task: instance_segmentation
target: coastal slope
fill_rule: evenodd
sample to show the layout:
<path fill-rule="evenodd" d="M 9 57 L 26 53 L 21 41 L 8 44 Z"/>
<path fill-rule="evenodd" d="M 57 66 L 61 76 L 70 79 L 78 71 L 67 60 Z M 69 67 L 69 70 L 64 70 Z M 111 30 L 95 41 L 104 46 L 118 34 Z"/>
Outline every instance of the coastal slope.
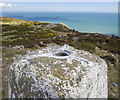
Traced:
<path fill-rule="evenodd" d="M 15 54 L 25 55 L 28 49 L 29 51 L 34 50 L 46 47 L 48 44 L 53 43 L 57 44 L 63 46 L 61 45 L 67 44 L 75 48 L 75 49 L 87 51 L 98 56 L 106 61 L 108 68 L 108 89 L 109 97 L 116 98 L 118 97 L 118 86 L 117 88 L 118 82 L 118 70 L 120 65 L 119 61 L 120 62 L 118 58 L 120 57 L 120 37 L 112 35 L 108 35 L 96 33 L 85 33 L 79 32 L 73 29 L 69 29 L 66 25 L 60 23 L 58 24 L 47 23 L 41 22 L 26 21 L 12 18 L 5 17 L 1 17 L 1 22 L 2 28 L 1 26 L 2 33 L 2 37 L 3 57 L 3 67 L 2 65 L 3 71 L 3 97 L 8 97 L 8 89 L 7 85 L 8 75 L 9 66 L 13 63 L 13 57 L 17 55 Z"/>

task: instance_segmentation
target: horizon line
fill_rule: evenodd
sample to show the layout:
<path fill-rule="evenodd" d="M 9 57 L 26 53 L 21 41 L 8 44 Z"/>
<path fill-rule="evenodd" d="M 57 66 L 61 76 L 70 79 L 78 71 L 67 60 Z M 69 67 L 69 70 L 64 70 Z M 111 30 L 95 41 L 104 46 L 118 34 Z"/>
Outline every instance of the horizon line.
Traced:
<path fill-rule="evenodd" d="M 118 12 L 96 12 L 92 11 L 86 12 L 88 11 L 2 11 L 2 13 L 15 12 L 59 12 L 57 13 L 61 12 L 64 13 L 62 12 L 68 13 L 66 12 L 71 13 L 120 13 Z"/>

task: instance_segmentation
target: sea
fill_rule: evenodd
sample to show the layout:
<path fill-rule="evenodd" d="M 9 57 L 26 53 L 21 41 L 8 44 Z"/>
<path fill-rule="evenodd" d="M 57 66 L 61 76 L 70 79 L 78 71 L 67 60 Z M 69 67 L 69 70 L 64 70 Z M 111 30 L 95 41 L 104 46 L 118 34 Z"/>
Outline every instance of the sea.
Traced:
<path fill-rule="evenodd" d="M 67 25 L 70 29 L 75 29 L 76 31 L 83 32 L 96 33 L 100 33 L 105 34 L 118 36 L 118 13 L 101 13 L 85 12 L 2 12 L 2 16 L 4 17 L 8 17 L 20 19 L 24 20 L 33 21 L 38 21 L 54 23 L 63 23 Z"/>

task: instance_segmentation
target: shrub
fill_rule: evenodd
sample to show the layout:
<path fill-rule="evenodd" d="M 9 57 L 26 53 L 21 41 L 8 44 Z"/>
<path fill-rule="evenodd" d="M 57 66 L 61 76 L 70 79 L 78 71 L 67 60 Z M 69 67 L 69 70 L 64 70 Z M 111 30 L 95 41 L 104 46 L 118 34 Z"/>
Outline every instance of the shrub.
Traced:
<path fill-rule="evenodd" d="M 109 55 L 105 55 L 107 56 L 101 56 L 101 58 L 103 58 L 107 63 L 109 60 L 110 63 L 115 64 L 116 63 L 116 59 L 113 57 Z"/>

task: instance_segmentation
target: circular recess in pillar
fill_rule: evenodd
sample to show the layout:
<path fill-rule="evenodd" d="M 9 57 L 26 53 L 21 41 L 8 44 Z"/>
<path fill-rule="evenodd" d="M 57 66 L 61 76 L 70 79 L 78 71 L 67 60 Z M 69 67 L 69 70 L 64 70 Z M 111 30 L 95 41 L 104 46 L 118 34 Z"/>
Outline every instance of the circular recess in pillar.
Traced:
<path fill-rule="evenodd" d="M 55 56 L 61 56 L 59 57 L 64 56 L 70 56 L 71 54 L 71 52 L 67 50 L 57 50 L 52 54 Z"/>

